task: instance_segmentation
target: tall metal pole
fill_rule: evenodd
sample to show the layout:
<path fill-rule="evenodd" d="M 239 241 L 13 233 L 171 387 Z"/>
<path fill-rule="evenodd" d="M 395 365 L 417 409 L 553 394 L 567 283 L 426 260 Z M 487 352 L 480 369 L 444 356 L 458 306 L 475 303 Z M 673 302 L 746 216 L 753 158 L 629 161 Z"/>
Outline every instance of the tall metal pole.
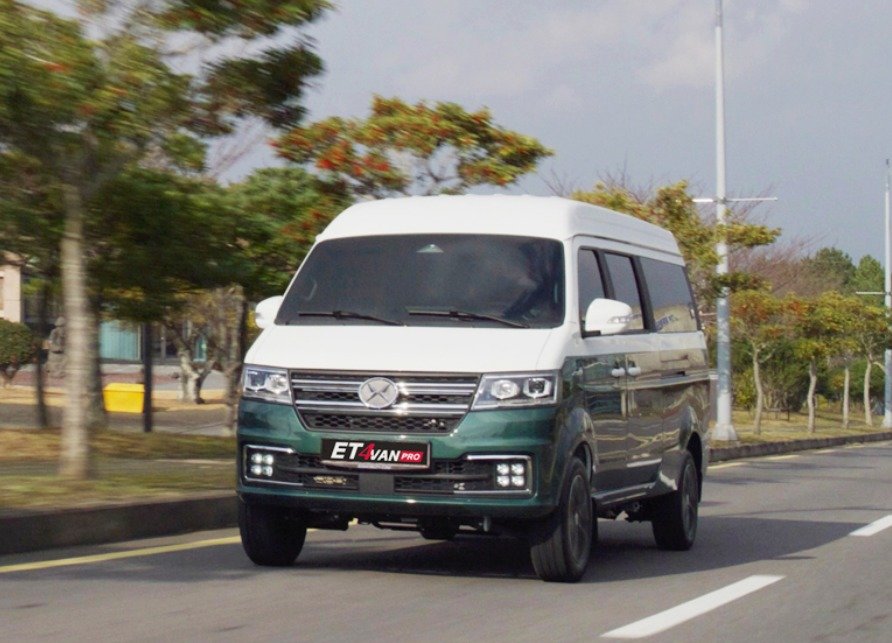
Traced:
<path fill-rule="evenodd" d="M 892 313 L 892 272 L 892 261 L 890 261 L 890 161 L 886 158 L 885 205 L 885 252 L 884 275 L 884 297 L 887 314 Z M 885 376 L 884 381 L 884 413 L 883 428 L 892 428 L 892 349 L 886 348 L 884 355 Z"/>
<path fill-rule="evenodd" d="M 728 251 L 725 235 L 726 211 L 725 140 L 724 117 L 723 46 L 722 33 L 723 19 L 722 0 L 716 0 L 715 28 L 716 44 L 716 213 L 719 236 L 716 249 L 718 258 L 717 275 L 720 277 L 728 273 Z M 716 304 L 717 320 L 717 360 L 718 382 L 716 424 L 712 437 L 717 440 L 733 441 L 738 439 L 732 423 L 731 364 L 729 293 L 728 287 L 722 287 Z"/>

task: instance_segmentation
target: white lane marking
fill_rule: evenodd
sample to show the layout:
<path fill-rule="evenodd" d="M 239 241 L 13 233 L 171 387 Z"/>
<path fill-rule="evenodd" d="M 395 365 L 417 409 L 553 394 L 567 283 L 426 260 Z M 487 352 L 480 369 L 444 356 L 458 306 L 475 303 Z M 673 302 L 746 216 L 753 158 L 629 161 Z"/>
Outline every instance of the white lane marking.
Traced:
<path fill-rule="evenodd" d="M 782 455 L 767 457 L 763 459 L 766 461 L 781 461 L 795 459 L 801 456 L 798 454 L 793 454 L 791 455 Z"/>
<path fill-rule="evenodd" d="M 763 575 L 754 575 L 720 589 L 654 615 L 606 633 L 601 637 L 627 639 L 642 638 L 656 634 L 713 610 L 737 599 L 768 586 L 784 578 L 783 576 Z"/>
<path fill-rule="evenodd" d="M 892 526 L 892 515 L 888 515 L 850 533 L 849 536 L 872 536 Z"/>
<path fill-rule="evenodd" d="M 708 470 L 714 470 L 735 467 L 740 466 L 744 463 L 740 462 L 729 462 L 731 463 L 714 464 L 716 465 L 710 464 Z"/>

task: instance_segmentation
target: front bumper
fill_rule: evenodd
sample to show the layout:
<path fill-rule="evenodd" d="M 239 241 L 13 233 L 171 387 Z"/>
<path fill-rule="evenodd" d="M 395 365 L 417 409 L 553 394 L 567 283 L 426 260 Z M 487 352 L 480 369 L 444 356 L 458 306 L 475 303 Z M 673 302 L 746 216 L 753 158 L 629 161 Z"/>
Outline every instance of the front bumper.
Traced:
<path fill-rule="evenodd" d="M 528 519 L 549 514 L 555 506 L 560 478 L 553 445 L 557 409 L 553 407 L 469 412 L 451 432 L 443 434 L 419 435 L 309 431 L 302 426 L 294 409 L 288 406 L 243 399 L 239 409 L 238 449 L 238 494 L 245 500 L 316 512 L 369 516 L 410 517 L 434 516 L 471 518 L 480 517 Z M 391 471 L 347 469 L 325 465 L 319 459 L 323 439 L 351 439 L 416 442 L 422 440 L 430 444 L 432 468 L 425 471 Z M 497 456 L 521 459 L 529 464 L 529 490 L 500 491 L 488 488 L 482 472 L 488 471 L 486 457 Z M 250 473 L 250 464 L 244 458 L 252 447 L 268 447 L 282 454 L 275 473 L 263 481 Z"/>

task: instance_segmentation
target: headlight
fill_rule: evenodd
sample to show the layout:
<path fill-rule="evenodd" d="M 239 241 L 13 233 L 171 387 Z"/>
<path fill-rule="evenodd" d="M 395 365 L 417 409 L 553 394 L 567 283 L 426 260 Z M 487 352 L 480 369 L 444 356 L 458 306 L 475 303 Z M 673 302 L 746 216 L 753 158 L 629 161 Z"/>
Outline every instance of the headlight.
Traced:
<path fill-rule="evenodd" d="M 484 375 L 481 380 L 472 407 L 474 409 L 486 409 L 504 407 L 521 407 L 550 405 L 557 402 L 557 372 L 545 372 L 543 373 L 505 374 Z"/>
<path fill-rule="evenodd" d="M 250 366 L 244 368 L 242 397 L 257 399 L 286 404 L 291 404 L 290 384 L 287 371 L 279 369 L 274 369 Z"/>

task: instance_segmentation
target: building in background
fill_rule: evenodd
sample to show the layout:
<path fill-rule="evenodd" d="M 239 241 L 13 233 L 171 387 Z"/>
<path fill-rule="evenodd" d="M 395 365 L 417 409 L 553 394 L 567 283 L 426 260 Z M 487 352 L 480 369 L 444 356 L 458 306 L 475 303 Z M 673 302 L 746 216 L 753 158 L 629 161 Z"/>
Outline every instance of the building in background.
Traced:
<path fill-rule="evenodd" d="M 0 318 L 15 322 L 20 322 L 23 318 L 22 281 L 20 268 L 10 264 L 0 264 Z"/>

